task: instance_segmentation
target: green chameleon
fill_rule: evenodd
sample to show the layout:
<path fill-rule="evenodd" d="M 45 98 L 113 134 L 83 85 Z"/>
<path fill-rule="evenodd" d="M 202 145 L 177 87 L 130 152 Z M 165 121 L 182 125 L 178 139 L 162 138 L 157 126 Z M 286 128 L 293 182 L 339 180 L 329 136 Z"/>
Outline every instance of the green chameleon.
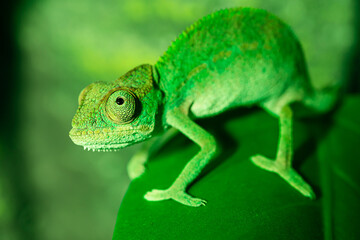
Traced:
<path fill-rule="evenodd" d="M 315 198 L 313 190 L 291 166 L 293 150 L 292 143 L 292 114 L 291 103 L 298 102 L 319 112 L 324 112 L 331 108 L 336 98 L 336 93 L 323 90 L 315 90 L 310 83 L 302 50 L 299 42 L 289 27 L 275 16 L 264 10 L 247 8 L 235 8 L 222 10 L 206 16 L 193 24 L 178 37 L 154 66 L 146 64 L 136 67 L 115 81 L 110 83 L 96 82 L 89 85 L 79 94 L 79 107 L 73 119 L 70 136 L 75 144 L 82 145 L 84 149 L 96 151 L 107 151 L 116 150 L 152 138 L 129 162 L 128 171 L 131 178 L 139 177 L 144 171 L 144 165 L 152 152 L 156 151 L 177 131 L 181 132 L 200 147 L 200 151 L 189 161 L 170 187 L 164 190 L 155 189 L 145 194 L 144 198 L 149 201 L 157 201 L 172 199 L 185 205 L 196 207 L 207 204 L 205 200 L 193 197 L 186 193 L 187 188 L 217 153 L 216 139 L 193 120 L 213 116 L 235 107 L 256 105 L 262 108 L 273 116 L 279 119 L 280 131 L 276 159 L 272 160 L 260 155 L 254 155 L 251 159 L 254 164 L 266 170 L 277 173 L 294 188 L 306 197 Z M 163 138 L 153 138 L 162 134 Z"/>

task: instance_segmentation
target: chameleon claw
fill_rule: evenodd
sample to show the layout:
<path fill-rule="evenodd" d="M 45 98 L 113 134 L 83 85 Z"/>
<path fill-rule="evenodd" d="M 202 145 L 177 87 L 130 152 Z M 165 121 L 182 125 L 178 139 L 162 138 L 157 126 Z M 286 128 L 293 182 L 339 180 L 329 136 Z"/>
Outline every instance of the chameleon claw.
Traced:
<path fill-rule="evenodd" d="M 207 202 L 206 200 L 201 200 L 201 204 L 199 205 L 203 206 L 206 206 Z"/>

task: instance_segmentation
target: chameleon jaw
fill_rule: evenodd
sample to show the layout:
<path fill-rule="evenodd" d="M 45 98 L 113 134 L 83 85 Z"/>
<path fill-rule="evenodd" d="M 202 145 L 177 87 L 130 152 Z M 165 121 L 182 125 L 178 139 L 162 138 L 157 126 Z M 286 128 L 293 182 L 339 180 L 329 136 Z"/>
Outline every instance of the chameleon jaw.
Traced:
<path fill-rule="evenodd" d="M 96 133 L 95 131 L 91 131 L 91 134 L 88 134 L 89 131 L 76 129 L 76 128 L 71 129 L 71 130 L 69 135 L 71 139 L 76 145 L 83 146 L 84 150 L 92 151 L 105 152 L 117 151 L 130 145 L 134 144 L 137 141 L 130 140 L 121 142 L 121 140 L 117 139 L 113 139 L 113 141 L 109 141 L 110 137 L 105 135 L 104 133 L 100 134 Z"/>

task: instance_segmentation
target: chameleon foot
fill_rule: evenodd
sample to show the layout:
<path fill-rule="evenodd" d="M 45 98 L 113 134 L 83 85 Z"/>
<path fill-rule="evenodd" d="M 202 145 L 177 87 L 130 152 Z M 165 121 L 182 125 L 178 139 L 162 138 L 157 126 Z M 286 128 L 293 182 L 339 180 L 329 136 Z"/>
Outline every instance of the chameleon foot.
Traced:
<path fill-rule="evenodd" d="M 272 160 L 260 155 L 256 155 L 251 157 L 252 162 L 256 165 L 268 171 L 275 172 L 287 182 L 294 188 L 306 197 L 308 197 L 311 199 L 315 199 L 315 194 L 312 189 L 310 185 L 306 183 L 303 179 L 293 168 L 284 166 L 285 165 L 280 164 L 281 161 L 277 160 L 276 161 Z"/>
<path fill-rule="evenodd" d="M 128 174 L 130 179 L 132 180 L 141 176 L 145 171 L 145 166 L 141 164 L 129 164 L 127 167 Z"/>
<path fill-rule="evenodd" d="M 129 162 L 127 166 L 127 170 L 129 178 L 132 180 L 141 176 L 145 171 L 145 167 L 144 165 L 146 161 L 147 157 L 147 155 L 145 154 L 135 154 Z"/>
<path fill-rule="evenodd" d="M 180 203 L 185 205 L 194 207 L 205 206 L 207 202 L 204 200 L 197 198 L 192 197 L 183 191 L 174 190 L 170 189 L 164 190 L 160 190 L 154 189 L 151 191 L 146 193 L 144 197 L 146 200 L 151 201 L 160 201 L 170 199 L 172 199 Z"/>

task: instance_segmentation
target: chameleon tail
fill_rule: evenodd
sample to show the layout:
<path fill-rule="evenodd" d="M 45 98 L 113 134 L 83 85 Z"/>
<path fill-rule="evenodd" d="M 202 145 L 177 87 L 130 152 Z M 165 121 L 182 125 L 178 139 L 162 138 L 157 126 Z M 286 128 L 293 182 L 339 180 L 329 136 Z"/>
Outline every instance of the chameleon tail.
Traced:
<path fill-rule="evenodd" d="M 335 106 L 340 98 L 340 96 L 342 91 L 341 85 L 334 85 L 336 86 L 327 87 L 323 89 L 320 90 L 314 89 L 313 92 L 309 97 L 305 98 L 303 103 L 308 107 L 312 109 L 315 113 L 319 113 L 319 114 L 328 112 L 329 111 Z"/>

